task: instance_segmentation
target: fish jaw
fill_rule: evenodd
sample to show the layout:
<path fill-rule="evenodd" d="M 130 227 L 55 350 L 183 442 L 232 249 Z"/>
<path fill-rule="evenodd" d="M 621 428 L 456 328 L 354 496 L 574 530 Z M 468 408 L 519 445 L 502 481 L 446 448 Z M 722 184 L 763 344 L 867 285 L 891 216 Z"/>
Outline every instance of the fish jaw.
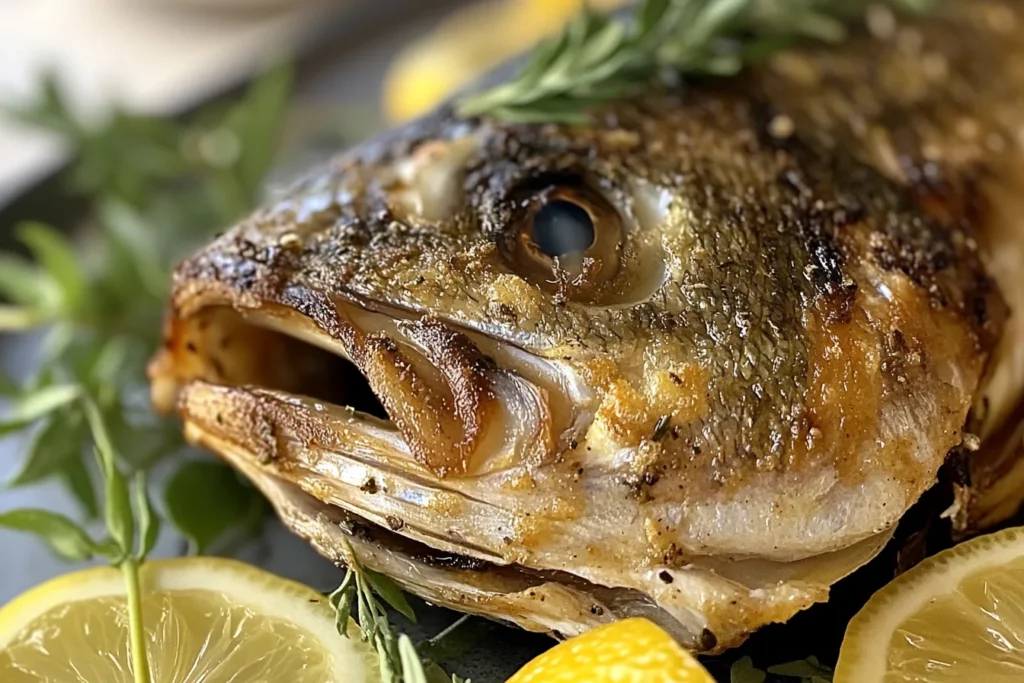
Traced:
<path fill-rule="evenodd" d="M 433 543 L 420 543 L 371 520 L 323 502 L 323 491 L 305 492 L 271 463 L 257 464 L 246 453 L 201 431 L 185 428 L 189 439 L 222 455 L 266 495 L 283 523 L 327 558 L 343 564 L 354 562 L 392 577 L 401 587 L 437 605 L 510 623 L 524 629 L 568 638 L 615 619 L 642 616 L 655 621 L 691 650 L 714 655 L 741 644 L 751 632 L 767 623 L 787 621 L 798 611 L 827 598 L 829 586 L 876 555 L 892 536 L 885 532 L 825 557 L 802 563 L 740 562 L 696 563 L 672 571 L 670 586 L 663 571 L 654 579 L 661 587 L 661 595 L 651 596 L 634 589 L 589 582 L 571 574 L 533 571 L 520 565 L 502 565 L 449 552 Z M 670 592 L 685 597 L 672 599 Z"/>

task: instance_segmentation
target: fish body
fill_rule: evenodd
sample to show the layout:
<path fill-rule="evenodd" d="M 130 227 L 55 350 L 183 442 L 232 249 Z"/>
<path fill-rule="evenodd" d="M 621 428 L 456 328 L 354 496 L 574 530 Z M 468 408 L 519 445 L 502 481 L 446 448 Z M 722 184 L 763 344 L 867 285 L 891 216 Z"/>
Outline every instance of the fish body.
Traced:
<path fill-rule="evenodd" d="M 950 2 L 938 16 L 909 20 L 878 12 L 843 45 L 786 51 L 734 78 L 663 88 L 595 110 L 590 125 L 521 124 L 457 116 L 452 105 L 340 155 L 185 261 L 177 268 L 163 346 L 150 366 L 154 404 L 181 413 L 187 437 L 225 457 L 267 494 L 285 522 L 332 560 L 356 559 L 433 602 L 567 637 L 615 618 L 640 614 L 656 620 L 694 651 L 714 652 L 736 645 L 754 630 L 828 598 L 828 586 L 877 554 L 903 514 L 931 486 L 948 454 L 968 452 L 973 483 L 962 482 L 952 517 L 965 533 L 1011 514 L 1020 500 L 994 487 L 1017 476 L 1023 360 L 1020 340 L 1024 229 L 1019 208 L 1024 148 L 1024 6 L 1005 0 Z"/>

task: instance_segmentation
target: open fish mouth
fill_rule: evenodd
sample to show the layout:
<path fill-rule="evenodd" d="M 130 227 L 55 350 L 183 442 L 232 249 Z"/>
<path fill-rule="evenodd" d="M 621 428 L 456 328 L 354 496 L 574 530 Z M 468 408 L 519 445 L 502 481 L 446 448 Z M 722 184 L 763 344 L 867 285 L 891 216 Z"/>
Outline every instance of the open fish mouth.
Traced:
<path fill-rule="evenodd" d="M 641 591 L 598 585 L 567 572 L 535 570 L 518 563 L 523 529 L 516 511 L 460 490 L 460 484 L 475 477 L 503 477 L 527 460 L 539 464 L 564 447 L 587 416 L 580 414 L 586 388 L 559 364 L 460 330 L 429 317 L 415 318 L 395 308 L 386 313 L 348 301 L 332 301 L 311 292 L 290 289 L 275 302 L 248 308 L 218 288 L 185 301 L 167 325 L 164 347 L 150 366 L 154 404 L 163 411 L 178 410 L 188 439 L 221 455 L 265 493 L 283 521 L 331 560 L 348 561 L 353 551 L 361 564 L 394 577 L 403 587 L 440 605 L 509 621 L 526 629 L 570 636 L 619 617 L 641 615 L 655 619 L 697 647 L 715 648 L 717 639 L 703 626 L 696 628 L 700 643 Z M 521 488 L 512 473 L 508 487 Z"/>
<path fill-rule="evenodd" d="M 494 505 L 458 496 L 452 487 L 465 478 L 500 476 L 523 465 L 538 465 L 552 457 L 577 428 L 582 387 L 564 367 L 475 335 L 478 340 L 434 318 L 393 317 L 349 302 L 337 302 L 292 288 L 281 299 L 317 312 L 311 316 L 279 303 L 236 309 L 226 300 L 201 299 L 194 314 L 170 321 L 165 347 L 152 366 L 154 402 L 163 411 L 177 406 L 192 439 L 245 453 L 254 462 L 282 473 L 333 504 L 339 504 L 383 527 L 402 528 L 410 538 L 446 545 L 431 529 L 437 526 L 435 517 L 457 502 L 478 524 L 455 533 L 461 544 L 444 549 L 463 552 L 469 547 L 480 560 L 506 561 L 500 539 L 515 535 L 510 521 Z M 325 478 L 342 491 L 326 495 Z"/>

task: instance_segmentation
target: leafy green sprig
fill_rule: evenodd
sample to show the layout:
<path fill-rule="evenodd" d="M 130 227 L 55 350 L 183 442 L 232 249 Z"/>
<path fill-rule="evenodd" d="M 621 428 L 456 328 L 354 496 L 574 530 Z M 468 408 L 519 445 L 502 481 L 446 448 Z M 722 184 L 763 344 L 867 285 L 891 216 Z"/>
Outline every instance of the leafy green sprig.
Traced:
<path fill-rule="evenodd" d="M 39 393 L 35 409 L 56 408 L 63 404 L 79 403 L 95 444 L 95 457 L 104 482 L 106 537 L 97 540 L 69 517 L 44 509 L 17 509 L 0 514 L 0 527 L 32 533 L 48 543 L 53 550 L 66 559 L 80 561 L 99 556 L 106 557 L 112 565 L 120 569 L 125 582 L 129 623 L 130 652 L 135 683 L 150 683 L 151 678 L 145 646 L 139 566 L 155 545 L 160 531 L 160 521 L 152 506 L 143 472 L 138 472 L 134 479 L 134 511 L 131 488 L 118 466 L 118 457 L 109 431 L 93 398 L 80 387 L 67 385 L 51 387 L 44 395 Z"/>
<path fill-rule="evenodd" d="M 345 551 L 347 569 L 343 581 L 328 598 L 336 611 L 336 625 L 341 636 L 350 637 L 350 619 L 357 614 L 360 640 L 371 644 L 377 652 L 381 683 L 471 683 L 466 679 L 448 675 L 435 663 L 422 659 L 408 635 L 396 633 L 389 620 L 387 612 L 378 597 L 412 622 L 416 622 L 415 614 L 400 588 L 386 576 L 360 566 L 350 545 L 346 540 Z"/>
<path fill-rule="evenodd" d="M 44 79 L 37 101 L 15 109 L 16 117 L 61 136 L 71 149 L 74 161 L 64 176 L 64 188 L 85 200 L 85 218 L 72 234 L 33 221 L 15 227 L 23 249 L 0 253 L 0 308 L 0 332 L 33 332 L 41 337 L 37 360 L 42 368 L 22 386 L 0 381 L 0 390 L 12 403 L 10 412 L 0 417 L 0 435 L 30 434 L 28 454 L 6 485 L 19 487 L 55 477 L 63 482 L 90 518 L 97 514 L 96 471 L 88 456 L 91 445 L 87 423 L 77 403 L 62 403 L 51 410 L 46 404 L 69 385 L 88 391 L 108 426 L 122 466 L 129 474 L 153 469 L 173 455 L 184 456 L 185 447 L 177 421 L 154 415 L 147 405 L 144 367 L 158 341 L 172 264 L 204 238 L 248 212 L 258 200 L 276 148 L 291 81 L 290 68 L 269 70 L 235 103 L 214 105 L 181 122 L 114 111 L 104 120 L 88 124 L 75 116 L 52 77 Z M 224 464 L 179 456 L 164 491 L 163 502 L 170 518 L 198 553 L 240 527 L 253 526 L 268 510 L 261 497 Z M 217 494 L 196 505 L 195 489 L 216 482 Z"/>
<path fill-rule="evenodd" d="M 629 25 L 585 8 L 558 37 L 539 44 L 524 68 L 515 79 L 480 93 L 468 95 L 458 102 L 458 111 L 465 116 L 487 115 L 510 121 L 585 123 L 588 109 L 612 100 L 642 92 L 666 73 L 725 76 L 736 74 L 748 63 L 757 61 L 801 38 L 835 43 L 846 37 L 846 23 L 864 13 L 875 0 L 640 0 Z M 939 0 L 887 0 L 901 10 L 921 12 L 931 9 Z"/>

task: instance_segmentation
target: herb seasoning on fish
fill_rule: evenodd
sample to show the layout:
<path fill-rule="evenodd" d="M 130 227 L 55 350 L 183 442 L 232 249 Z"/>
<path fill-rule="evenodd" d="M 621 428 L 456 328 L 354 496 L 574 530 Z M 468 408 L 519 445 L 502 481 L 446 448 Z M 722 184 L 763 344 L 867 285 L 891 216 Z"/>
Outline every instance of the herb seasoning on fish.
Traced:
<path fill-rule="evenodd" d="M 1019 501 L 989 496 L 982 482 L 1020 477 L 1013 416 L 1024 382 L 1023 316 L 1006 316 L 1024 304 L 1017 278 L 1024 261 L 1024 226 L 1018 225 L 1024 115 L 1024 8 L 1008 0 L 960 0 L 927 17 L 896 18 L 889 32 L 854 29 L 843 44 L 780 51 L 734 77 L 672 87 L 661 84 L 594 102 L 584 126 L 512 121 L 500 116 L 464 117 L 451 105 L 339 157 L 179 266 L 162 349 L 150 367 L 156 405 L 181 412 L 189 438 L 221 454 L 265 492 L 287 524 L 330 558 L 339 559 L 348 541 L 361 562 L 432 602 L 567 636 L 626 615 L 648 615 L 691 648 L 718 651 L 827 597 L 830 585 L 877 554 L 904 512 L 934 481 L 947 452 L 960 445 L 965 425 L 981 438 L 955 518 L 960 528 L 996 519 Z M 553 240 L 543 234 L 551 223 L 571 222 L 578 234 Z M 428 560 L 438 554 L 472 559 L 473 569 Z M 340 519 L 361 519 L 361 533 L 347 538 Z"/>

